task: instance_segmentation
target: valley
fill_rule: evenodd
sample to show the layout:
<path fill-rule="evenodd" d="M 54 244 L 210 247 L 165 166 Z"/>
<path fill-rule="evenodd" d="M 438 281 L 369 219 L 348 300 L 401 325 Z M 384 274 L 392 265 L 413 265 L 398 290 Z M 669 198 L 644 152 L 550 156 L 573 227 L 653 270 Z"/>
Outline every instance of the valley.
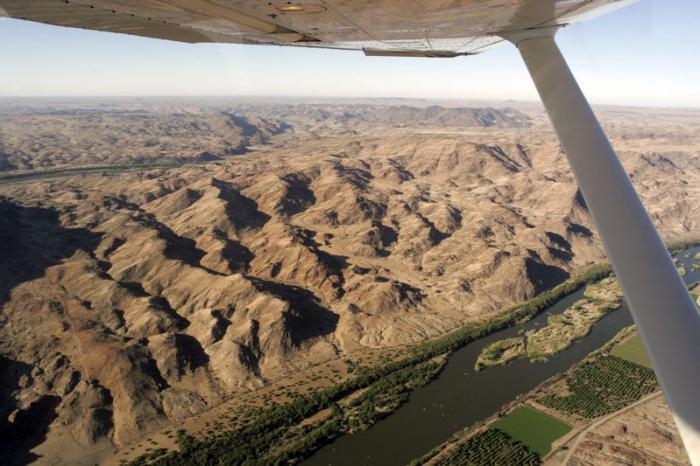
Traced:
<path fill-rule="evenodd" d="M 268 419 L 254 409 L 281 409 L 315 393 L 320 398 L 286 420 L 298 439 L 308 439 L 315 423 L 343 415 L 344 429 L 364 430 L 450 368 L 443 356 L 456 349 L 450 339 L 438 350 L 426 343 L 457 334 L 469 340 L 514 324 L 515 309 L 532 319 L 543 303 L 524 309 L 521 303 L 544 296 L 605 261 L 604 252 L 557 143 L 540 109 L 533 107 L 471 107 L 414 103 L 254 103 L 217 101 L 204 102 L 2 103 L 0 110 L 0 213 L 7 221 L 0 225 L 0 374 L 0 428 L 7 438 L 31 439 L 1 445 L 3 458 L 76 464 L 135 458 L 149 449 L 174 448 L 178 428 L 200 440 L 234 430 Z M 699 113 L 693 110 L 602 108 L 599 114 L 660 231 L 668 242 L 700 238 Z M 396 372 L 392 397 L 383 398 L 370 387 Z M 616 310 L 589 325 L 591 337 L 622 311 Z M 530 365 L 520 360 L 482 372 Z M 38 412 L 46 413 L 41 423 L 26 424 Z M 359 374 L 368 377 L 359 385 L 346 385 Z M 575 343 L 559 355 L 582 350 Z M 488 417 L 507 399 L 476 419 Z"/>

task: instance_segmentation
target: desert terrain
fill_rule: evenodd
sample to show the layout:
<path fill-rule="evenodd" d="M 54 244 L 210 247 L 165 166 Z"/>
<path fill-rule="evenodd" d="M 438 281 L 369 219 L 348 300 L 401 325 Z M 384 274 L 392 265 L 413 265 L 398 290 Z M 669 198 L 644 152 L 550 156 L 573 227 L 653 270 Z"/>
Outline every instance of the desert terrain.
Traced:
<path fill-rule="evenodd" d="M 680 439 L 669 409 L 660 392 L 656 392 L 618 414 L 606 418 L 585 431 L 568 443 L 566 450 L 559 450 L 543 463 L 549 465 L 565 465 L 576 466 L 606 464 L 649 464 L 682 465 L 690 464 Z"/>
<path fill-rule="evenodd" d="M 485 107 L 403 102 L 322 103 L 116 100 L 101 102 L 0 101 L 0 241 L 0 458 L 18 463 L 51 461 L 40 445 L 69 445 L 87 452 L 129 446 L 148 433 L 171 426 L 233 398 L 252 393 L 293 374 L 358 353 L 399 348 L 492 316 L 503 308 L 532 297 L 606 257 L 584 203 L 541 108 L 513 103 Z M 668 241 L 700 237 L 700 111 L 601 107 L 597 112 L 656 225 Z M 592 457 L 579 454 L 582 465 Z"/>

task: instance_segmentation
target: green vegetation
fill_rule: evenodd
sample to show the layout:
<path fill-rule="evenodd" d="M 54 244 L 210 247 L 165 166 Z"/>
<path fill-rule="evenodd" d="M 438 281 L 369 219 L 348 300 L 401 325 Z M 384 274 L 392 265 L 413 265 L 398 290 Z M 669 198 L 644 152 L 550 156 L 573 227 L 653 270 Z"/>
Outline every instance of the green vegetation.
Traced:
<path fill-rule="evenodd" d="M 475 370 L 479 371 L 484 368 L 497 366 L 506 364 L 511 361 L 525 356 L 525 341 L 523 337 L 515 337 L 496 341 L 484 347 L 475 364 Z"/>
<path fill-rule="evenodd" d="M 49 168 L 21 171 L 15 171 L 7 173 L 0 173 L 0 182 L 6 182 L 46 178 L 51 178 L 83 174 L 100 173 L 104 175 L 125 172 L 158 169 L 166 169 L 180 167 L 184 165 L 195 165 L 213 163 L 218 162 L 215 160 L 187 160 L 183 161 L 175 161 L 144 163 L 109 165 L 92 165 Z"/>
<path fill-rule="evenodd" d="M 329 388 L 305 395 L 288 392 L 291 402 L 266 409 L 254 409 L 242 416 L 221 420 L 234 429 L 226 431 L 219 427 L 209 438 L 196 438 L 179 431 L 176 439 L 179 451 L 139 457 L 133 464 L 190 465 L 221 464 L 261 465 L 294 463 L 310 455 L 324 444 L 345 433 L 364 429 L 402 404 L 412 390 L 426 384 L 439 373 L 449 353 L 475 340 L 507 327 L 527 321 L 559 300 L 586 285 L 597 282 L 611 274 L 610 266 L 601 265 L 567 281 L 523 304 L 511 307 L 492 320 L 465 326 L 442 337 L 414 346 L 402 360 L 389 361 L 370 367 L 347 363 L 353 378 Z M 608 350 L 597 352 L 567 376 L 569 394 L 549 395 L 537 401 L 560 411 L 587 417 L 599 416 L 616 410 L 656 389 L 657 384 L 652 370 L 619 357 L 607 355 Z M 533 421 L 517 421 L 518 417 L 506 423 L 506 427 L 532 446 L 536 451 L 502 431 L 497 425 L 465 441 L 439 460 L 437 464 L 539 464 L 539 453 L 567 426 L 551 417 L 551 430 L 541 429 L 527 437 L 525 426 Z M 586 296 L 597 305 L 608 300 L 604 296 Z M 320 420 L 310 424 L 301 422 L 321 412 Z M 344 398 L 362 389 L 363 393 L 348 403 Z M 494 348 L 490 358 L 505 356 Z M 681 249 L 698 243 L 684 243 Z"/>
<path fill-rule="evenodd" d="M 438 374 L 447 360 L 443 358 L 435 358 L 395 370 L 385 377 L 378 377 L 370 370 L 359 368 L 359 372 L 365 372 L 356 379 L 325 390 L 304 396 L 291 394 L 296 399 L 288 404 L 266 410 L 255 410 L 256 422 L 240 430 L 220 433 L 203 440 L 198 440 L 182 431 L 178 431 L 176 441 L 180 451 L 171 453 L 154 462 L 143 456 L 131 464 L 192 465 L 226 464 L 261 465 L 294 462 L 307 456 L 329 441 L 343 433 L 367 428 L 379 419 L 397 408 L 405 401 L 412 390 L 426 384 Z M 335 402 L 356 390 L 355 383 L 368 386 L 364 393 L 344 407 Z M 298 426 L 301 421 L 326 408 L 331 408 L 330 416 L 313 424 Z M 369 378 L 375 378 L 374 382 L 368 383 Z"/>
<path fill-rule="evenodd" d="M 361 395 L 350 402 L 346 411 L 344 421 L 348 431 L 362 430 L 368 428 L 379 418 L 393 411 L 406 401 L 411 391 L 426 384 L 436 376 L 444 366 L 447 358 L 443 357 L 438 360 L 430 360 L 411 367 L 396 371 L 372 384 Z"/>
<path fill-rule="evenodd" d="M 577 301 L 561 314 L 549 317 L 547 325 L 541 329 L 528 331 L 524 338 L 520 337 L 506 339 L 494 342 L 483 349 L 475 364 L 475 370 L 506 364 L 515 359 L 527 357 L 532 361 L 536 361 L 557 353 L 571 346 L 575 340 L 587 335 L 595 323 L 610 312 L 618 308 L 623 297 L 621 289 L 615 277 L 607 277 L 598 282 L 590 283 L 585 287 L 584 294 L 585 298 Z"/>
<path fill-rule="evenodd" d="M 422 360 L 453 351 L 472 341 L 513 325 L 528 321 L 559 300 L 586 285 L 600 280 L 611 274 L 611 268 L 606 264 L 593 267 L 586 272 L 561 284 L 523 304 L 511 307 L 506 310 L 498 317 L 480 324 L 466 326 L 439 338 L 418 345 L 411 350 L 412 354 Z"/>
<path fill-rule="evenodd" d="M 619 303 L 623 298 L 623 293 L 620 285 L 616 278 L 611 276 L 603 279 L 596 283 L 592 283 L 587 285 L 584 291 L 584 297 L 588 298 L 594 301 L 603 301 L 611 303 Z"/>
<path fill-rule="evenodd" d="M 535 360 L 555 354 L 571 346 L 574 341 L 588 334 L 595 323 L 611 311 L 619 308 L 619 304 L 607 302 L 595 302 L 589 299 L 583 299 L 576 302 L 563 313 L 549 317 L 547 325 L 541 329 L 528 332 L 526 336 L 526 350 L 528 359 Z"/>
<path fill-rule="evenodd" d="M 667 243 L 667 248 L 670 254 L 674 255 L 680 253 L 684 250 L 692 248 L 700 245 L 700 239 L 693 239 L 691 240 L 686 240 L 676 241 L 671 243 Z"/>
<path fill-rule="evenodd" d="M 517 408 L 502 419 L 508 419 L 504 428 L 500 421 L 492 422 L 491 427 L 500 431 L 509 430 L 509 436 L 512 442 L 518 441 L 535 454 L 537 446 L 527 442 L 538 442 L 537 437 L 531 441 L 528 436 L 538 436 L 544 432 L 535 431 L 530 427 L 538 421 L 528 418 L 533 413 L 550 417 L 535 410 L 521 414 Z M 468 456 L 470 452 L 468 441 L 464 441 L 455 449 L 450 449 L 454 443 L 447 442 L 437 446 L 423 456 L 412 461 L 409 466 L 420 466 L 438 457 L 444 452 L 446 453 L 437 464 L 466 464 L 475 465 L 483 463 L 475 461 L 473 457 Z M 621 330 L 608 342 L 602 347 L 592 352 L 582 361 L 576 364 L 571 368 L 568 380 L 573 381 L 572 374 L 596 362 L 601 358 L 607 356 L 619 345 L 635 334 L 635 327 L 632 325 Z M 569 426 L 555 419 L 551 418 L 544 422 L 555 422 L 547 445 L 551 448 L 551 442 L 570 430 Z M 457 437 L 460 433 L 456 433 L 452 441 Z M 568 392 L 573 393 L 570 386 Z M 480 434 L 471 438 L 476 439 Z M 560 402 L 562 397 L 558 397 Z M 645 368 L 637 366 L 641 369 Z"/>
<path fill-rule="evenodd" d="M 540 464 L 540 456 L 525 445 L 513 439 L 506 433 L 497 429 L 489 429 L 472 437 L 450 450 L 448 454 L 440 458 L 435 462 L 435 466 L 459 466 L 463 465 L 496 466 L 516 466 L 523 465 L 532 466 Z"/>
<path fill-rule="evenodd" d="M 549 415 L 526 406 L 520 406 L 512 411 L 504 417 L 490 425 L 490 428 L 500 430 L 508 434 L 514 439 L 521 442 L 541 456 L 546 455 L 550 450 L 552 442 L 566 434 L 571 430 L 571 426 L 560 421 Z"/>
<path fill-rule="evenodd" d="M 652 368 L 649 357 L 639 334 L 636 334 L 624 342 L 616 346 L 611 353 L 612 355 L 650 369 Z"/>
<path fill-rule="evenodd" d="M 465 326 L 446 335 L 413 347 L 406 358 L 372 367 L 357 367 L 353 372 L 354 378 L 329 388 L 305 395 L 294 395 L 291 402 L 264 410 L 253 410 L 249 415 L 256 421 L 236 430 L 220 431 L 210 437 L 199 439 L 183 434 L 177 436 L 179 451 L 172 452 L 153 461 L 141 457 L 131 464 L 187 465 L 234 464 L 253 465 L 278 464 L 302 459 L 341 434 L 366 427 L 399 406 L 406 398 L 410 391 L 427 382 L 439 372 L 442 364 L 429 360 L 448 354 L 470 342 L 512 325 L 528 321 L 560 299 L 588 284 L 609 276 L 612 271 L 608 265 L 594 266 L 586 272 L 563 283 L 523 304 L 511 307 L 494 319 L 478 324 Z M 357 397 L 362 401 L 353 402 L 345 409 L 337 407 L 339 401 L 363 387 L 374 395 Z M 333 408 L 333 414 L 322 421 L 299 428 L 301 421 L 325 409 Z M 393 394 L 388 399 L 386 392 Z"/>
<path fill-rule="evenodd" d="M 564 413 L 573 414 L 587 418 L 599 417 L 616 411 L 656 390 L 658 385 L 653 370 L 612 355 L 603 355 L 577 367 L 565 378 L 569 393 L 565 395 L 546 395 L 537 401 L 543 405 Z"/>

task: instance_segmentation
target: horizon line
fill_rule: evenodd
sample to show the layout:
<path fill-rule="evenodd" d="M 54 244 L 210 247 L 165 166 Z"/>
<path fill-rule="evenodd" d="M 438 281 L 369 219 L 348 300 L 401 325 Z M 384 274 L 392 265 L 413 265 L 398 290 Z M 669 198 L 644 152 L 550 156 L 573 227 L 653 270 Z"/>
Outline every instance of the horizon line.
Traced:
<path fill-rule="evenodd" d="M 48 99 L 78 100 L 121 99 L 125 100 L 132 99 L 258 99 L 288 99 L 327 100 L 331 99 L 346 100 L 396 100 L 419 101 L 450 101 L 454 102 L 467 101 L 495 102 L 504 103 L 534 104 L 540 107 L 544 106 L 539 99 L 528 100 L 524 99 L 505 99 L 474 97 L 416 97 L 394 96 L 319 96 L 284 94 L 241 94 L 237 95 L 195 94 L 176 94 L 170 95 L 144 94 L 142 95 L 29 95 L 7 96 L 0 95 L 0 101 L 17 100 L 35 100 Z M 691 110 L 700 111 L 700 106 L 664 104 L 636 104 L 591 102 L 591 105 L 597 107 L 624 107 L 656 109 Z"/>

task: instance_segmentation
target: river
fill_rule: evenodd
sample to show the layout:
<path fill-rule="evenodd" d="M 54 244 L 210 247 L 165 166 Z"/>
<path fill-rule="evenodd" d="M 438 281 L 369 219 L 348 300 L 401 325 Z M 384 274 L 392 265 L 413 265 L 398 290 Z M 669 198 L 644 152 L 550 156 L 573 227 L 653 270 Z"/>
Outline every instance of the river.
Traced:
<path fill-rule="evenodd" d="M 451 355 L 446 366 L 436 379 L 413 392 L 407 402 L 390 415 L 364 431 L 346 435 L 325 446 L 301 464 L 308 466 L 385 466 L 404 465 L 426 453 L 458 431 L 488 417 L 521 394 L 527 393 L 545 380 L 567 369 L 593 351 L 602 346 L 623 328 L 634 323 L 626 305 L 602 318 L 588 335 L 578 340 L 569 348 L 551 357 L 545 362 L 532 363 L 525 359 L 516 360 L 504 366 L 488 368 L 478 372 L 474 371 L 474 364 L 483 347 L 496 340 L 515 336 L 521 332 L 546 325 L 547 318 L 562 312 L 584 294 L 582 289 L 559 301 L 530 321 L 498 332 L 464 346 Z M 679 264 L 685 266 L 687 272 L 684 278 L 688 284 L 700 280 L 700 271 L 691 271 L 692 258 L 700 249 L 695 247 L 678 254 Z"/>

